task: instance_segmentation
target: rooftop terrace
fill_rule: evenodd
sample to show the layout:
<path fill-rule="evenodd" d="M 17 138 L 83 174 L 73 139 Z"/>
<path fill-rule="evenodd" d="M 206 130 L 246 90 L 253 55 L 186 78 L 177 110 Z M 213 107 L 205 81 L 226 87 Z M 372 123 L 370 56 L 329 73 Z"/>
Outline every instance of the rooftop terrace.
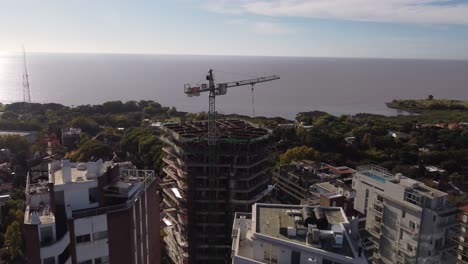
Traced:
<path fill-rule="evenodd" d="M 257 239 L 265 240 L 269 243 L 286 246 L 285 242 L 288 243 L 287 247 L 296 247 L 301 251 L 310 251 L 316 254 L 328 255 L 330 258 L 351 260 L 357 258 L 356 248 L 356 243 L 351 240 L 347 230 L 348 220 L 342 209 L 338 207 L 304 206 L 291 205 L 255 204 L 253 207 L 253 213 L 250 221 L 250 216 L 246 214 L 236 214 L 233 234 L 236 239 L 234 242 L 233 248 L 238 256 L 246 258 L 253 259 L 254 253 L 254 249 L 253 245 Z M 241 223 L 248 221 L 247 226 Z M 245 231 L 242 231 L 243 225 Z"/>
<path fill-rule="evenodd" d="M 347 256 L 353 257 L 353 255 L 347 240 L 343 239 L 343 245 L 340 247 L 334 245 L 334 239 L 330 238 L 322 239 L 317 243 L 307 243 L 307 236 L 302 236 L 298 235 L 294 236 L 288 236 L 288 227 L 293 227 L 298 225 L 295 222 L 295 216 L 288 214 L 288 211 L 295 210 L 301 210 L 303 207 L 288 206 L 274 207 L 258 205 L 257 210 L 257 232 L 266 235 L 283 240 L 300 244 Z M 341 208 L 319 207 L 328 223 L 327 227 L 320 230 L 330 231 L 333 226 L 338 229 L 341 223 L 349 223 Z M 307 226 L 302 228 L 307 230 Z M 313 209 L 317 207 L 309 207 Z M 303 218 L 302 221 L 306 221 Z"/>
<path fill-rule="evenodd" d="M 415 180 L 411 179 L 400 174 L 394 175 L 384 168 L 374 165 L 366 165 L 357 167 L 357 172 L 374 180 L 384 185 L 386 182 L 390 182 L 394 184 L 397 184 L 405 188 L 409 191 L 424 196 L 431 198 L 435 198 L 444 196 L 448 195 L 446 193 L 426 185 L 422 182 Z"/>

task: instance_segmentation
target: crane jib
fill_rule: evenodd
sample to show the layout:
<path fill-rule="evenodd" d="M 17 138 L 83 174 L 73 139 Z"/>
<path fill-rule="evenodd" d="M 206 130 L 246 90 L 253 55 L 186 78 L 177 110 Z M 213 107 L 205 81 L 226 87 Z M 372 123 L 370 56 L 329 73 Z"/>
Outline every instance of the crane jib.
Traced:
<path fill-rule="evenodd" d="M 234 87 L 249 85 L 254 85 L 258 83 L 266 82 L 279 79 L 281 78 L 277 75 L 272 75 L 274 76 L 263 77 L 252 79 L 232 82 L 222 83 L 219 84 L 214 88 L 216 95 L 222 95 L 226 94 L 227 88 Z M 211 88 L 206 84 L 202 84 L 199 86 L 195 86 L 193 87 L 188 84 L 184 85 L 184 91 L 188 96 L 192 95 L 197 96 L 202 92 L 206 92 L 211 91 Z"/>

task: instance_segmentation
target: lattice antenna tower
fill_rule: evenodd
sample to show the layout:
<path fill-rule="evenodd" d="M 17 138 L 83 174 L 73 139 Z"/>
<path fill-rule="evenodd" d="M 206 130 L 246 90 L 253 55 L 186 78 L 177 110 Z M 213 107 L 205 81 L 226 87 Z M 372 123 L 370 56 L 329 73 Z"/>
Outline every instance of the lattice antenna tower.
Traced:
<path fill-rule="evenodd" d="M 26 54 L 24 46 L 23 47 L 23 59 L 24 63 L 23 82 L 23 96 L 24 112 L 24 116 L 27 118 L 31 116 L 30 106 L 31 102 L 29 79 L 27 68 Z"/>

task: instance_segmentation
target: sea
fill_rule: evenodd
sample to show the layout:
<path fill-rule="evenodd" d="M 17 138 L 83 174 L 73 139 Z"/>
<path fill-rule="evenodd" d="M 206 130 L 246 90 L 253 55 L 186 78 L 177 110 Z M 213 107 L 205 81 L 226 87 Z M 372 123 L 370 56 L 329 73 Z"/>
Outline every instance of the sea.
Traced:
<path fill-rule="evenodd" d="M 421 99 L 431 95 L 436 98 L 468 100 L 468 61 L 388 59 L 320 58 L 229 56 L 104 54 L 72 54 L 28 53 L 26 57 L 32 102 L 46 103 L 53 102 L 71 106 L 87 104 L 97 104 L 114 100 L 154 100 L 165 106 L 175 106 L 179 111 L 199 112 L 208 111 L 208 94 L 202 94 L 197 97 L 187 97 L 184 93 L 184 84 L 199 85 L 207 82 L 205 78 L 208 71 L 213 68 L 216 83 L 242 80 L 272 75 L 279 75 L 281 79 L 255 85 L 253 93 L 250 86 L 234 87 L 229 89 L 227 94 L 216 97 L 216 110 L 224 114 L 236 113 L 246 115 L 252 115 L 254 107 L 256 116 L 279 116 L 292 119 L 299 112 L 318 110 L 328 112 L 335 115 L 365 113 L 388 115 L 406 114 L 396 110 L 387 108 L 385 103 L 396 99 Z M 23 82 L 24 64 L 22 55 L 5 55 L 0 55 L 0 102 L 9 103 L 23 100 Z"/>

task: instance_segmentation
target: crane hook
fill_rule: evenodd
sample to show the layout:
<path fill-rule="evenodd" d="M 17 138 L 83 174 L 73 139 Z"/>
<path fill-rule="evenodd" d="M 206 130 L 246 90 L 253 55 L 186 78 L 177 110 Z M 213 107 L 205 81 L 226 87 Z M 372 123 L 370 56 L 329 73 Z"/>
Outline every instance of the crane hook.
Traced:
<path fill-rule="evenodd" d="M 254 100 L 254 84 L 251 84 L 251 89 L 252 105 L 252 118 L 256 117 L 255 116 Z"/>

